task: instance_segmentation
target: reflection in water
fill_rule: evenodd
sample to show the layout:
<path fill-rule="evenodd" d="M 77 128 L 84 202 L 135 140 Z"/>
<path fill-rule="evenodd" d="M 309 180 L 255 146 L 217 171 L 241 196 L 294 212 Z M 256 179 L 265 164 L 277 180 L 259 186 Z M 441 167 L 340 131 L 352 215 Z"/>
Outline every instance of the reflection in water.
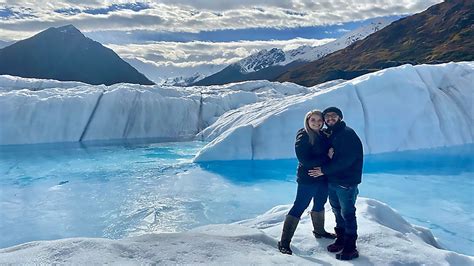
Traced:
<path fill-rule="evenodd" d="M 248 160 L 244 161 L 219 161 L 198 163 L 200 167 L 205 170 L 222 176 L 230 181 L 238 184 L 253 183 L 268 180 L 293 181 L 295 180 L 297 160 L 295 159 L 291 159 L 287 160 L 260 160 L 252 161 Z"/>
<path fill-rule="evenodd" d="M 379 172 L 390 173 L 396 173 L 408 175 L 410 174 L 443 175 L 451 175 L 474 171 L 474 144 L 470 144 L 456 147 L 409 151 L 371 155 L 365 156 L 364 169 L 364 173 L 375 173 Z"/>

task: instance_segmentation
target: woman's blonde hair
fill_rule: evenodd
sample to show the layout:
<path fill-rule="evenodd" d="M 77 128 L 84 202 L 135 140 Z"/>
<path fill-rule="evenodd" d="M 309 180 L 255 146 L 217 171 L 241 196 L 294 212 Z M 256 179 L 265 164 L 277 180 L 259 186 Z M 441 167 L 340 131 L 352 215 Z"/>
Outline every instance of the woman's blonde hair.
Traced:
<path fill-rule="evenodd" d="M 305 116 L 304 123 L 304 128 L 307 133 L 309 137 L 309 143 L 310 141 L 311 145 L 314 145 L 316 134 L 320 134 L 319 130 L 317 131 L 312 130 L 309 125 L 309 120 L 311 116 L 316 115 L 320 117 L 324 120 L 322 112 L 319 110 L 311 110 L 313 111 L 309 111 Z"/>

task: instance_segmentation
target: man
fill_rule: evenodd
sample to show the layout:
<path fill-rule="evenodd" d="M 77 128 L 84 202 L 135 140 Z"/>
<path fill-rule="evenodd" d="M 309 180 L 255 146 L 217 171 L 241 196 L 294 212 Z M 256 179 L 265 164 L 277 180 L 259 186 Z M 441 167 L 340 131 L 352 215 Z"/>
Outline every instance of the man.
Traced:
<path fill-rule="evenodd" d="M 329 188 L 329 201 L 336 219 L 336 225 L 335 229 L 337 237 L 335 242 L 327 247 L 329 252 L 341 252 L 335 255 L 338 260 L 351 260 L 359 256 L 356 246 L 357 232 L 356 210 L 355 204 L 358 193 L 358 185 L 361 181 L 363 160 L 363 150 L 361 141 L 355 132 L 342 121 L 343 117 L 342 111 L 335 107 L 329 107 L 323 111 L 324 119 L 330 134 L 330 142 L 334 152 L 332 156 L 332 160 L 326 164 L 309 171 L 309 175 L 315 178 L 324 175 L 328 178 Z"/>

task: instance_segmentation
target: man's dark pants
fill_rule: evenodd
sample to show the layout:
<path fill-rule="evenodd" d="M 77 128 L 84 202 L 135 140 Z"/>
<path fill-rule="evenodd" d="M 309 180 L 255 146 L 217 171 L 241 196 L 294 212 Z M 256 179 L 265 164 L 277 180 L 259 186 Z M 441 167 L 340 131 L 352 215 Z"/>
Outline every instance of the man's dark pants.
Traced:
<path fill-rule="evenodd" d="M 357 185 L 346 186 L 340 185 L 333 183 L 329 183 L 328 187 L 329 201 L 336 219 L 336 227 L 345 229 L 345 235 L 357 235 L 357 231 L 356 210 L 355 205 L 357 196 L 359 191 Z"/>

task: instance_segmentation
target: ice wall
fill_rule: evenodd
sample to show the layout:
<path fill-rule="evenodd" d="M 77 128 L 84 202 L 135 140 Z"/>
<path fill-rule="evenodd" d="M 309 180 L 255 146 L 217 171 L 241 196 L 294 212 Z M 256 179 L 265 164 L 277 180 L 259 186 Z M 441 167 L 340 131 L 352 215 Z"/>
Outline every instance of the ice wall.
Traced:
<path fill-rule="evenodd" d="M 466 144 L 474 141 L 473 130 L 474 62 L 462 62 L 436 65 L 423 65 L 417 66 L 405 65 L 368 74 L 334 86 L 329 89 L 303 95 L 296 95 L 281 99 L 255 103 L 224 114 L 211 126 L 200 133 L 201 137 L 211 141 L 196 157 L 195 161 L 250 159 L 294 158 L 294 140 L 297 130 L 303 126 L 303 118 L 306 112 L 313 109 L 323 109 L 329 106 L 338 106 L 344 112 L 344 120 L 361 136 L 366 154 Z"/>
<path fill-rule="evenodd" d="M 69 81 L 60 81 L 47 79 L 25 78 L 7 75 L 0 75 L 0 91 L 28 89 L 31 90 L 39 90 L 51 88 L 60 88 L 67 89 L 79 86 L 83 86 L 87 84 L 81 82 Z"/>
<path fill-rule="evenodd" d="M 283 85 L 266 81 L 257 81 L 213 87 L 193 87 L 189 88 L 150 86 L 143 86 L 132 84 L 118 84 L 110 86 L 94 86 L 71 82 L 61 82 L 49 80 L 27 79 L 0 75 L 0 145 L 11 144 L 22 144 L 100 140 L 115 140 L 143 138 L 154 138 L 177 139 L 193 138 L 197 133 L 214 122 L 221 114 L 244 105 L 274 98 L 282 98 L 288 95 L 308 93 L 308 88 L 293 84 Z"/>

